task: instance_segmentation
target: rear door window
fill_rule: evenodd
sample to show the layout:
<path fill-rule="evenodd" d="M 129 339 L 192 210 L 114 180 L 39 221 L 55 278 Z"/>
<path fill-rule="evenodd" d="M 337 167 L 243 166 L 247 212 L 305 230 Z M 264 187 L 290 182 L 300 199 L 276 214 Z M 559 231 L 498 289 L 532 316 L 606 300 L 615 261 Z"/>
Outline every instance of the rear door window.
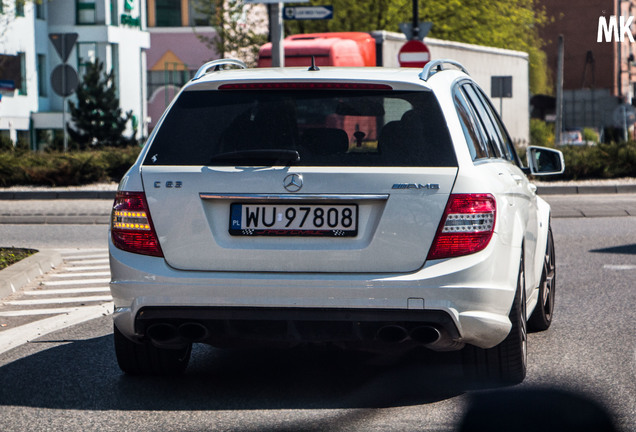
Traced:
<path fill-rule="evenodd" d="M 465 84 L 462 86 L 475 111 L 486 134 L 491 156 L 499 158 L 506 157 L 502 147 L 502 144 L 496 129 L 482 101 L 473 86 L 469 84 Z"/>
<path fill-rule="evenodd" d="M 471 156 L 473 160 L 488 158 L 489 154 L 488 141 L 485 132 L 476 117 L 472 107 L 459 87 L 456 87 L 453 96 L 455 105 L 462 128 Z"/>
<path fill-rule="evenodd" d="M 429 91 L 341 90 L 206 90 L 182 92 L 166 116 L 155 136 L 144 163 L 148 165 L 272 165 L 271 155 L 287 155 L 297 151 L 299 158 L 294 164 L 306 166 L 430 166 L 435 167 L 458 166 L 444 116 L 434 95 Z"/>
<path fill-rule="evenodd" d="M 479 94 L 485 107 L 489 113 L 499 137 L 507 159 L 516 164 L 520 164 L 512 141 L 499 115 L 494 108 L 492 104 L 481 90 L 477 89 Z"/>

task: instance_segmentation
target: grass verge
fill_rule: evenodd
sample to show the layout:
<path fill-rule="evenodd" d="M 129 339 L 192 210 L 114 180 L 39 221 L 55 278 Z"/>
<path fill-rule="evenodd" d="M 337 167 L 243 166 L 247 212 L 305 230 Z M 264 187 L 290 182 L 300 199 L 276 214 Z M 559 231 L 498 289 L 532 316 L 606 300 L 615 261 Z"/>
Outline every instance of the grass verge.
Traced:
<path fill-rule="evenodd" d="M 0 270 L 1 270 L 37 252 L 37 250 L 32 249 L 10 248 L 6 248 L 0 247 Z"/>

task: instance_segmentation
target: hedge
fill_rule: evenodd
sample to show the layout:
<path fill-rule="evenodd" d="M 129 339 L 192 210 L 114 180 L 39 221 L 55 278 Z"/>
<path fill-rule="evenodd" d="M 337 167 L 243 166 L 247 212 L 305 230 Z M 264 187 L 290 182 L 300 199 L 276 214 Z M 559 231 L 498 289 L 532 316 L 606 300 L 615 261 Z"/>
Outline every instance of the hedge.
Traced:
<path fill-rule="evenodd" d="M 136 161 L 140 147 L 129 147 L 67 153 L 57 152 L 48 153 L 44 152 L 14 151 L 0 152 L 0 187 L 20 185 L 69 186 L 111 181 L 118 182 L 128 169 Z M 631 142 L 600 144 L 588 146 L 567 146 L 558 148 L 564 153 L 566 169 L 563 175 L 557 177 L 541 178 L 547 180 L 563 180 L 606 179 L 626 177 L 636 177 L 636 142 Z"/>
<path fill-rule="evenodd" d="M 0 187 L 7 187 L 17 185 L 62 186 L 82 185 L 99 182 L 118 182 L 135 161 L 140 151 L 140 147 L 129 147 L 125 148 L 108 148 L 101 150 L 97 150 L 78 152 L 50 152 L 8 151 L 0 152 Z"/>

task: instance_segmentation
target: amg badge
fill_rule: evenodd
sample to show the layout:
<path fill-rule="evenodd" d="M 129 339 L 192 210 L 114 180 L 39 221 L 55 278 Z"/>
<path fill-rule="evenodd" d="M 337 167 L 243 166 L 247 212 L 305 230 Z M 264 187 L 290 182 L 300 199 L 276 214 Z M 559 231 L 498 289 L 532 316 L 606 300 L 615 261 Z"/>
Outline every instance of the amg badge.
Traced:
<path fill-rule="evenodd" d="M 439 190 L 441 185 L 437 184 L 433 184 L 429 183 L 424 185 L 420 184 L 410 183 L 397 183 L 399 184 L 393 184 L 392 189 L 420 189 Z"/>

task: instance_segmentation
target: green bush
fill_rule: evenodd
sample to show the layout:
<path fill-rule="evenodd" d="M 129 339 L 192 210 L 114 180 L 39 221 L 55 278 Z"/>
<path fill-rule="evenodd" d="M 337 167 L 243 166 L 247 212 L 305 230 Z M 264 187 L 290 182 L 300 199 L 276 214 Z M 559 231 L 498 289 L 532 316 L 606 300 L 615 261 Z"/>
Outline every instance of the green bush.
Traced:
<path fill-rule="evenodd" d="M 630 141 L 631 142 L 609 143 L 601 143 L 591 146 L 567 146 L 560 148 L 564 155 L 566 167 L 562 179 L 574 180 L 585 179 L 604 179 L 626 177 L 636 177 L 636 142 Z"/>
<path fill-rule="evenodd" d="M 530 121 L 530 145 L 536 146 L 553 147 L 555 146 L 554 124 L 549 124 L 539 119 L 532 118 Z"/>
<path fill-rule="evenodd" d="M 118 182 L 128 169 L 135 161 L 140 151 L 139 147 L 122 148 L 63 153 L 59 152 L 20 152 L 10 151 L 0 152 L 0 186 L 5 187 L 19 185 L 68 186 L 110 181 Z"/>

